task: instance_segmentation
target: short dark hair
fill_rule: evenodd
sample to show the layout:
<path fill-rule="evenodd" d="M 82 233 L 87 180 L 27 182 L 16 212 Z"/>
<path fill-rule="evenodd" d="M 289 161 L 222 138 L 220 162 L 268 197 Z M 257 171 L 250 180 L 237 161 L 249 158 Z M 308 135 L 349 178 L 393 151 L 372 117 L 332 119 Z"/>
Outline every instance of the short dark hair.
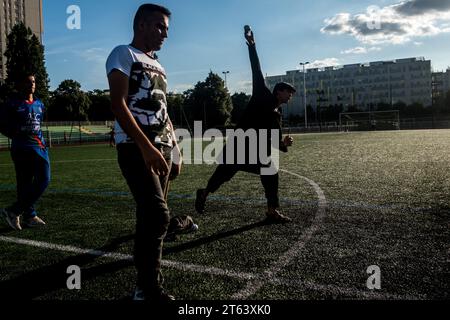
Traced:
<path fill-rule="evenodd" d="M 273 90 L 273 94 L 276 95 L 278 91 L 282 91 L 287 90 L 293 92 L 291 93 L 295 93 L 296 91 L 296 89 L 290 84 L 286 82 L 281 82 L 276 84 Z"/>
<path fill-rule="evenodd" d="M 35 73 L 31 72 L 27 72 L 23 74 L 21 78 L 22 80 L 23 81 L 24 81 L 30 77 L 32 77 L 36 78 L 36 77 Z"/>
<path fill-rule="evenodd" d="M 154 4 L 142 4 L 138 9 L 135 16 L 134 20 L 133 29 L 135 33 L 138 29 L 138 26 L 141 20 L 145 18 L 148 15 L 154 12 L 159 12 L 165 15 L 170 18 L 171 14 L 171 12 L 166 8 L 162 6 Z"/>
<path fill-rule="evenodd" d="M 34 77 L 36 80 L 36 76 L 35 73 L 31 72 L 22 72 L 18 75 L 17 75 L 13 81 L 14 88 L 19 89 L 21 88 L 28 79 L 30 77 Z"/>

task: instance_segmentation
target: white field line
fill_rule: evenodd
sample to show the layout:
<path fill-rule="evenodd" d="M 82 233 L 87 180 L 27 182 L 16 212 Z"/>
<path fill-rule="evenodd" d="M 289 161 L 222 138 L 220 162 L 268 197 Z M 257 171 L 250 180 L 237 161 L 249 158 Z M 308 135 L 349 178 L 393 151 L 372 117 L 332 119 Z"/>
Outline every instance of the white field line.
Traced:
<path fill-rule="evenodd" d="M 72 253 L 85 255 L 89 255 L 101 257 L 108 258 L 116 260 L 132 260 L 132 256 L 118 253 L 109 253 L 97 250 L 91 249 L 84 249 L 72 246 L 64 245 L 59 245 L 50 243 L 24 239 L 9 237 L 0 236 L 0 241 L 10 243 L 29 246 L 39 248 L 59 251 Z"/>
<path fill-rule="evenodd" d="M 352 296 L 370 299 L 389 299 L 404 300 L 425 299 L 425 296 L 404 296 L 372 291 L 366 291 L 353 288 L 345 288 L 333 285 L 322 285 L 307 281 L 299 281 L 288 279 L 273 277 L 269 279 L 266 279 L 267 283 L 279 286 L 286 286 L 301 289 L 307 289 L 338 296 L 344 294 Z M 107 252 L 91 249 L 84 249 L 72 246 L 61 245 L 31 240 L 22 239 L 10 237 L 0 236 L 0 242 L 3 242 L 40 248 L 58 251 L 78 254 L 89 255 L 110 259 L 117 261 L 132 261 L 134 256 L 125 254 Z M 239 272 L 212 267 L 190 264 L 167 260 L 162 260 L 162 266 L 176 270 L 207 274 L 215 276 L 222 276 L 244 281 L 251 281 L 257 279 L 261 279 L 261 275 L 249 273 Z"/>
<path fill-rule="evenodd" d="M 184 271 L 203 273 L 219 276 L 224 276 L 249 281 L 246 287 L 241 291 L 233 295 L 233 299 L 245 299 L 256 293 L 265 283 L 269 283 L 306 288 L 318 291 L 336 293 L 334 294 L 345 293 L 370 298 L 410 299 L 415 297 L 393 295 L 362 291 L 357 289 L 348 289 L 330 285 L 319 285 L 309 282 L 292 282 L 292 280 L 279 280 L 275 275 L 292 262 L 297 255 L 304 247 L 318 229 L 325 215 L 328 204 L 324 194 L 318 184 L 307 178 L 280 168 L 281 171 L 305 180 L 314 188 L 319 200 L 319 207 L 312 225 L 306 230 L 301 235 L 298 242 L 291 247 L 280 259 L 261 275 L 231 271 L 218 268 L 189 264 L 186 264 L 173 261 L 163 260 L 162 263 L 164 266 Z M 118 260 L 127 260 L 132 261 L 133 256 L 117 253 L 109 253 L 91 249 L 83 249 L 71 246 L 58 245 L 49 243 L 0 236 L 0 241 L 54 250 L 79 254 L 85 254 Z M 84 160 L 72 160 L 54 161 L 51 163 L 68 163 L 85 162 L 108 161 L 116 161 L 116 159 L 86 159 Z M 1 166 L 7 166 L 11 164 L 2 164 Z"/>
<path fill-rule="evenodd" d="M 317 183 L 312 180 L 289 171 L 280 169 L 280 171 L 287 173 L 296 177 L 307 181 L 314 189 L 317 195 L 319 204 L 317 212 L 312 225 L 301 234 L 298 241 L 274 263 L 272 265 L 269 269 L 265 271 L 262 277 L 249 282 L 245 288 L 239 292 L 235 293 L 231 298 L 239 300 L 247 299 L 253 295 L 264 286 L 268 279 L 274 279 L 276 275 L 292 262 L 301 250 L 305 247 L 307 243 L 318 230 L 325 216 L 327 207 L 327 201 L 324 193 Z"/>

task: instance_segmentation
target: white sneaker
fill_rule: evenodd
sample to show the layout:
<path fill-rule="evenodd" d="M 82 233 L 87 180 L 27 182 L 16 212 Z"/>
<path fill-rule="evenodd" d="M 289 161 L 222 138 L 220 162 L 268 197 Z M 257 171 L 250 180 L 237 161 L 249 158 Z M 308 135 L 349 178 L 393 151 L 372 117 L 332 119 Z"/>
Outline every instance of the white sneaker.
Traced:
<path fill-rule="evenodd" d="M 8 224 L 15 230 L 22 230 L 22 228 L 20 224 L 20 216 L 10 211 L 5 208 L 1 212 L 2 214 L 5 218 Z"/>
<path fill-rule="evenodd" d="M 30 228 L 43 226 L 47 224 L 40 218 L 36 216 L 36 217 L 31 218 L 27 219 L 24 219 L 22 222 L 25 226 Z"/>
<path fill-rule="evenodd" d="M 199 227 L 197 224 L 193 223 L 189 231 L 187 232 L 194 232 L 198 231 Z"/>

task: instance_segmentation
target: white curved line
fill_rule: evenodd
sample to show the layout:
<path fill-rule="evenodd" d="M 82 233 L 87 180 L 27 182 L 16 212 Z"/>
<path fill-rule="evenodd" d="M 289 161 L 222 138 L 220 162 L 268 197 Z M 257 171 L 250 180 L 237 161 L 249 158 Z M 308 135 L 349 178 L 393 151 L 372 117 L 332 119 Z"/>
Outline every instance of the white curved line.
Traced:
<path fill-rule="evenodd" d="M 276 275 L 292 262 L 299 252 L 305 247 L 307 243 L 317 231 L 326 214 L 327 203 L 325 195 L 323 191 L 316 182 L 310 179 L 289 171 L 280 169 L 283 172 L 307 181 L 312 186 L 316 193 L 318 198 L 318 209 L 313 222 L 311 226 L 304 231 L 297 242 L 286 252 L 267 270 L 258 278 L 248 282 L 245 288 L 233 295 L 232 299 L 240 300 L 247 299 L 261 289 L 266 282 L 272 282 Z"/>

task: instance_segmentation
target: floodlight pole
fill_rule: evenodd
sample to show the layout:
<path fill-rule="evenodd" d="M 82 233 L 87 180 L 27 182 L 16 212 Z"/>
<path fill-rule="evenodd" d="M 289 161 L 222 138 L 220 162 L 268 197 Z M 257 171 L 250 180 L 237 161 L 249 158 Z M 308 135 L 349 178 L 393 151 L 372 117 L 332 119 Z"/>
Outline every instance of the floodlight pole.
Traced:
<path fill-rule="evenodd" d="M 231 71 L 226 71 L 222 72 L 224 74 L 225 84 L 225 88 L 227 88 L 228 90 L 227 83 L 227 74 L 231 73 L 229 72 Z"/>
<path fill-rule="evenodd" d="M 309 62 L 304 62 L 306 63 L 300 63 L 301 66 L 303 66 L 303 80 L 304 98 L 305 118 L 305 129 L 309 128 L 308 127 L 307 112 L 307 104 L 306 87 L 306 73 L 305 68 L 308 63 L 309 65 Z"/>

